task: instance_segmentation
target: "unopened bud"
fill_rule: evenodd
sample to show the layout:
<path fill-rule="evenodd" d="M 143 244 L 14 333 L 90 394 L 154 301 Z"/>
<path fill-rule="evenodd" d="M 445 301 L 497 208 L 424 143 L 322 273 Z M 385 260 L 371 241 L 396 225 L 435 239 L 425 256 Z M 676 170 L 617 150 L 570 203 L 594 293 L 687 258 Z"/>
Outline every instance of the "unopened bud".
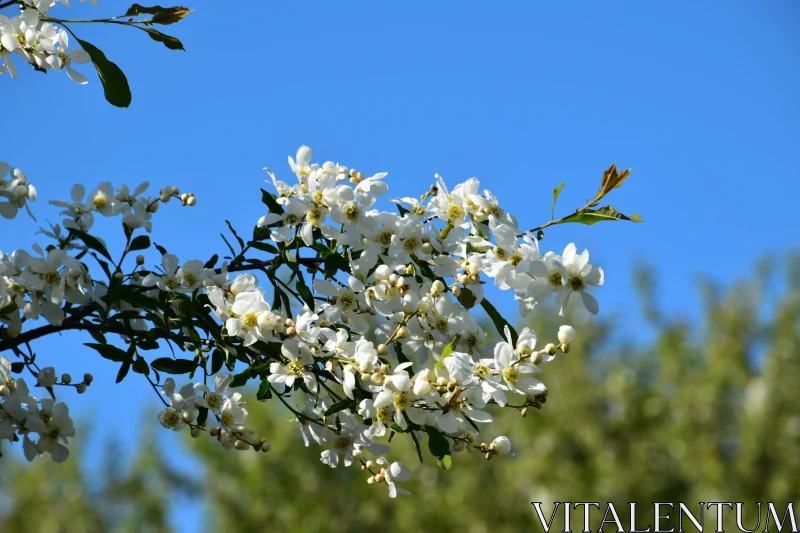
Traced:
<path fill-rule="evenodd" d="M 362 457 L 363 453 L 360 449 L 355 449 L 351 454 L 354 460 L 358 460 Z"/>
<path fill-rule="evenodd" d="M 87 388 L 86 384 L 82 383 L 77 385 L 76 386 L 76 390 L 78 394 L 82 394 L 86 392 Z"/>
<path fill-rule="evenodd" d="M 549 355 L 554 355 L 557 353 L 557 349 L 555 345 L 552 343 L 548 343 L 545 347 L 544 351 Z"/>
<path fill-rule="evenodd" d="M 178 187 L 172 187 L 171 189 L 171 193 L 174 195 L 179 195 L 180 193 L 180 191 Z"/>
<path fill-rule="evenodd" d="M 192 206 L 196 205 L 196 198 L 194 195 L 190 195 L 186 203 L 188 206 Z"/>
<path fill-rule="evenodd" d="M 465 285 L 469 283 L 469 278 L 466 274 L 462 273 L 457 276 L 457 281 L 460 283 Z"/>
<path fill-rule="evenodd" d="M 405 327 L 400 327 L 397 333 L 397 337 L 402 338 L 407 338 L 408 336 L 408 332 Z"/>
<path fill-rule="evenodd" d="M 538 351 L 531 353 L 531 363 L 534 365 L 540 365 L 543 361 L 544 357 L 542 353 L 543 352 Z"/>
<path fill-rule="evenodd" d="M 432 284 L 431 289 L 430 291 L 431 295 L 435 296 L 442 293 L 446 290 L 446 288 L 444 284 L 441 280 L 435 280 Z"/>
<path fill-rule="evenodd" d="M 64 373 L 61 377 L 61 382 L 66 385 L 69 385 L 72 381 L 70 374 Z"/>
<path fill-rule="evenodd" d="M 93 374 L 87 373 L 84 376 L 84 382 L 86 385 L 90 385 L 94 379 L 92 375 Z"/>
<path fill-rule="evenodd" d="M 367 461 L 365 465 L 366 469 L 370 470 L 374 468 L 375 466 L 375 465 L 374 461 L 370 460 L 368 461 Z"/>
<path fill-rule="evenodd" d="M 384 376 L 381 374 L 376 372 L 372 374 L 370 380 L 377 384 L 381 384 L 384 380 Z"/>
<path fill-rule="evenodd" d="M 391 373 L 390 372 L 390 367 L 386 364 L 381 364 L 380 367 L 380 373 L 385 374 Z"/>
<path fill-rule="evenodd" d="M 135 281 L 139 281 L 141 279 L 141 275 L 137 272 L 134 272 L 132 275 L 132 279 Z"/>
<path fill-rule="evenodd" d="M 264 440 L 261 444 L 261 451 L 266 453 L 267 452 L 271 450 L 271 445 L 268 441 Z"/>
<path fill-rule="evenodd" d="M 250 445 L 246 442 L 240 439 L 235 441 L 234 446 L 235 449 L 242 451 L 250 448 Z"/>
<path fill-rule="evenodd" d="M 433 251 L 433 246 L 428 242 L 424 243 L 421 248 L 422 252 L 426 254 L 431 254 Z"/>
<path fill-rule="evenodd" d="M 461 288 L 457 286 L 452 288 L 452 292 L 455 297 L 458 297 L 461 293 Z"/>
<path fill-rule="evenodd" d="M 388 355 L 389 353 L 389 349 L 387 345 L 385 344 L 379 344 L 377 348 L 377 350 L 378 354 L 383 355 Z"/>
<path fill-rule="evenodd" d="M 136 256 L 136 264 L 140 266 L 145 264 L 145 259 L 143 255 L 140 254 Z"/>
<path fill-rule="evenodd" d="M 190 431 L 190 433 L 192 438 L 197 438 L 201 436 L 202 432 L 202 430 L 198 427 L 192 427 Z"/>
<path fill-rule="evenodd" d="M 171 191 L 162 191 L 160 195 L 160 201 L 164 203 L 168 203 L 172 196 Z"/>
<path fill-rule="evenodd" d="M 286 335 L 291 336 L 289 337 L 297 335 L 296 328 L 292 326 L 287 328 L 286 329 Z"/>

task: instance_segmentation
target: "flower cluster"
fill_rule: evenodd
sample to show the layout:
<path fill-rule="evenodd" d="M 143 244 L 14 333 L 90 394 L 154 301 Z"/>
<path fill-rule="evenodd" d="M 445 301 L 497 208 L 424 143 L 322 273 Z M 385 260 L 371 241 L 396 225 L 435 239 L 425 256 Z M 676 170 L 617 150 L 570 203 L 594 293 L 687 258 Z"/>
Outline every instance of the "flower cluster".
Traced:
<path fill-rule="evenodd" d="M 29 201 L 35 201 L 37 197 L 37 193 L 35 188 L 27 179 L 24 173 L 19 169 L 10 167 L 6 162 L 0 162 L 0 197 L 5 199 L 0 202 L 0 216 L 9 219 L 15 218 L 18 213 L 20 208 L 25 208 L 30 216 L 35 219 L 27 203 Z"/>
<path fill-rule="evenodd" d="M 67 459 L 69 451 L 66 445 L 69 437 L 75 436 L 74 425 L 66 405 L 53 399 L 38 399 L 32 396 L 25 380 L 21 378 L 15 379 L 12 374 L 12 362 L 3 355 L 0 359 L 0 441 L 7 440 L 14 442 L 22 439 L 25 457 L 29 460 L 48 453 L 54 461 L 60 463 Z M 51 366 L 37 371 L 37 385 L 49 389 L 55 385 L 71 385 L 71 377 L 66 373 L 58 384 L 55 371 Z M 85 391 L 92 378 L 87 374 L 83 383 L 75 385 L 79 392 Z"/>
<path fill-rule="evenodd" d="M 36 69 L 45 72 L 49 70 L 66 70 L 68 76 L 78 84 L 87 84 L 87 77 L 74 69 L 72 64 L 84 64 L 90 61 L 89 53 L 81 49 L 69 49 L 69 35 L 65 29 L 41 20 L 42 15 L 57 2 L 47 0 L 31 2 L 24 6 L 19 15 L 11 18 L 0 14 L 0 73 L 7 71 L 16 79 L 16 68 L 11 59 L 11 55 L 17 55 Z"/>
<path fill-rule="evenodd" d="M 132 369 L 146 378 L 165 404 L 157 419 L 164 428 L 178 431 L 188 427 L 194 438 L 207 432 L 228 449 L 268 451 L 270 445 L 247 427 L 248 412 L 237 388 L 256 380 L 258 401 L 277 399 L 293 413 L 305 444 L 321 447 L 321 462 L 331 467 L 358 465 L 369 474 L 368 483 L 386 483 L 391 497 L 406 493 L 398 484 L 411 475 L 401 462 L 388 460 L 390 438 L 402 434 L 413 440 L 421 456 L 422 441 L 445 469 L 451 467 L 453 453 L 477 450 L 487 458 L 514 456 L 509 438 L 499 436 L 488 444 L 477 441 L 477 434 L 492 422 L 492 406 L 515 409 L 523 415 L 546 402 L 547 386 L 537 377 L 559 353 L 567 353 L 576 333 L 568 324 L 542 338 L 528 327 L 517 332 L 489 301 L 490 291 L 511 291 L 523 317 L 549 298 L 562 316 L 572 293 L 591 314 L 600 309 L 589 289 L 604 284 L 603 270 L 589 263 L 589 254 L 570 243 L 561 254 L 541 252 L 535 231 L 526 231 L 474 177 L 450 190 L 441 177 L 421 197 L 393 199 L 397 213 L 375 209 L 379 199 L 387 194 L 386 172 L 369 176 L 335 162 L 313 163 L 311 149 L 304 146 L 288 161 L 297 183 L 287 184 L 266 168 L 277 195 L 263 190 L 262 199 L 269 212 L 256 221 L 252 239 L 246 240 L 231 227 L 239 252 L 226 240 L 231 254 L 215 269 L 218 258 L 183 261 L 158 245 L 162 264 L 149 270 L 141 254 L 128 272 L 125 261 L 131 251 L 150 248 L 151 217 L 160 204 L 177 197 L 185 207 L 197 203 L 193 194 L 164 186 L 157 197 L 145 197 L 146 182 L 132 191 L 103 182 L 88 194 L 82 185 L 73 186 L 71 201 L 52 201 L 62 209 L 64 236 L 59 224 L 41 232 L 57 244 L 0 257 L 0 351 L 10 348 L 28 364 L 20 346 L 52 330 L 24 328 L 26 323 L 44 317 L 52 327 L 88 330 L 98 342 L 86 344 L 105 358 L 120 363 L 119 381 Z M 121 258 L 113 261 L 104 241 L 89 235 L 97 215 L 121 217 L 126 243 Z M 588 216 L 599 199 L 626 179 L 612 167 L 604 175 L 601 191 L 582 211 Z M 166 344 L 192 356 L 146 358 L 147 353 Z M 107 279 L 89 273 L 87 258 L 97 259 Z M 494 333 L 472 313 L 479 306 L 489 315 Z M 178 389 L 173 378 L 161 374 L 190 374 L 190 382 Z M 107 335 L 117 335 L 125 349 L 108 342 Z M 271 254 L 266 260 L 252 256 L 256 251 Z M 270 292 L 259 286 L 269 281 Z"/>

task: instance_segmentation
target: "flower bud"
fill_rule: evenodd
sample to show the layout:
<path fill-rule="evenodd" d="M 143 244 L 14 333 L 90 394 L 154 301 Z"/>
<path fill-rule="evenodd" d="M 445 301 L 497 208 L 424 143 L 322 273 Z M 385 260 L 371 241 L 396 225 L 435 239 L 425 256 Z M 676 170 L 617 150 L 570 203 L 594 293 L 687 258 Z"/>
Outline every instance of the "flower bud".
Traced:
<path fill-rule="evenodd" d="M 432 284 L 430 292 L 432 296 L 437 296 L 437 295 L 442 293 L 447 289 L 441 280 L 435 280 Z"/>
<path fill-rule="evenodd" d="M 172 191 L 162 190 L 160 194 L 160 201 L 164 203 L 168 203 L 172 195 L 171 192 Z"/>
<path fill-rule="evenodd" d="M 267 451 L 268 453 L 271 449 L 271 445 L 268 441 L 264 440 L 262 440 L 261 445 L 261 451 L 266 453 Z"/>
<path fill-rule="evenodd" d="M 202 432 L 202 430 L 198 427 L 192 427 L 190 431 L 190 433 L 192 438 L 197 438 L 201 436 Z"/>
<path fill-rule="evenodd" d="M 424 254 L 431 254 L 433 251 L 433 246 L 428 242 L 426 242 L 422 244 L 421 249 Z"/>
<path fill-rule="evenodd" d="M 459 440 L 454 442 L 453 447 L 453 451 L 455 452 L 459 452 L 463 451 L 466 447 L 466 442 L 462 440 Z"/>
<path fill-rule="evenodd" d="M 458 282 L 465 285 L 469 283 L 469 278 L 466 274 L 462 273 L 457 275 L 457 280 Z"/>
<path fill-rule="evenodd" d="M 186 202 L 189 207 L 196 205 L 196 198 L 194 195 L 190 195 Z"/>
<path fill-rule="evenodd" d="M 366 372 L 360 374 L 360 379 L 363 381 L 370 381 L 371 377 L 371 374 Z"/>
<path fill-rule="evenodd" d="M 180 191 L 178 187 L 172 187 L 170 191 L 172 195 L 179 195 L 180 193 Z"/>
<path fill-rule="evenodd" d="M 401 327 L 398 329 L 397 336 L 397 337 L 402 338 L 406 338 L 409 336 L 408 333 L 407 329 L 405 327 Z"/>
<path fill-rule="evenodd" d="M 114 278 L 118 280 L 122 280 L 124 277 L 123 273 L 119 271 L 118 271 L 114 273 Z"/>
<path fill-rule="evenodd" d="M 557 350 L 556 346 L 552 343 L 548 343 L 544 348 L 544 352 L 551 356 L 556 355 L 557 351 Z"/>
<path fill-rule="evenodd" d="M 374 383 L 379 384 L 383 382 L 385 377 L 381 374 L 377 372 L 376 372 L 372 374 L 370 378 Z"/>
<path fill-rule="evenodd" d="M 574 339 L 576 334 L 574 328 L 569 325 L 563 325 L 559 327 L 558 336 L 559 342 L 565 345 L 571 343 Z"/>
<path fill-rule="evenodd" d="M 499 455 L 504 456 L 512 456 L 514 455 L 511 450 L 511 441 L 507 437 L 503 436 L 499 436 L 493 440 L 489 447 L 490 450 Z"/>
<path fill-rule="evenodd" d="M 375 465 L 374 461 L 370 460 L 368 460 L 365 465 L 365 468 L 369 470 L 373 469 L 375 466 Z"/>
<path fill-rule="evenodd" d="M 234 446 L 235 449 L 240 451 L 249 449 L 250 445 L 246 442 L 240 439 L 235 441 Z"/>
<path fill-rule="evenodd" d="M 82 394 L 86 392 L 87 388 L 86 384 L 82 383 L 81 383 L 77 385 L 76 386 L 76 390 L 78 394 Z"/>
<path fill-rule="evenodd" d="M 71 375 L 67 373 L 63 373 L 61 377 L 61 382 L 66 385 L 69 385 L 72 381 Z"/>
<path fill-rule="evenodd" d="M 373 476 L 371 476 L 367 478 L 367 483 L 370 484 L 370 485 L 375 483 L 375 480 Z"/>
<path fill-rule="evenodd" d="M 197 413 L 192 410 L 186 410 L 188 411 L 183 411 L 182 416 L 183 420 L 187 423 L 193 423 L 196 419 L 196 414 Z"/>
<path fill-rule="evenodd" d="M 360 449 L 355 449 L 351 454 L 354 460 L 358 460 L 362 457 L 363 453 Z"/>
<path fill-rule="evenodd" d="M 455 297 L 458 297 L 461 293 L 461 288 L 457 286 L 452 288 L 452 292 Z"/>
<path fill-rule="evenodd" d="M 92 382 L 94 378 L 93 378 L 92 374 L 88 373 L 87 372 L 84 376 L 84 382 L 86 385 L 90 385 Z"/>
<path fill-rule="evenodd" d="M 296 328 L 292 326 L 286 328 L 286 335 L 290 336 L 295 336 L 296 334 Z"/>
<path fill-rule="evenodd" d="M 137 265 L 142 266 L 140 265 L 144 265 L 145 261 L 145 259 L 143 255 L 139 254 L 140 255 L 137 255 L 135 260 Z"/>
<path fill-rule="evenodd" d="M 383 355 L 388 355 L 389 353 L 389 349 L 387 345 L 385 344 L 379 344 L 377 348 L 377 350 L 378 354 Z"/>
<path fill-rule="evenodd" d="M 437 386 L 442 387 L 446 386 L 447 384 L 447 379 L 442 376 L 439 376 L 436 382 Z"/>

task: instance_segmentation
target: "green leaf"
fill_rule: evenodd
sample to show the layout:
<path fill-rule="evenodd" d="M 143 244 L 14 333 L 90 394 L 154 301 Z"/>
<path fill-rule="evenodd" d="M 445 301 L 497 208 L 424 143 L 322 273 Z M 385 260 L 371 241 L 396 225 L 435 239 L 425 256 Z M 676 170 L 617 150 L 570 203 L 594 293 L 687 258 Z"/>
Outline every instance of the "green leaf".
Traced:
<path fill-rule="evenodd" d="M 129 361 L 129 355 L 123 350 L 110 344 L 88 343 L 83 343 L 87 346 L 95 350 L 103 357 L 115 362 L 124 362 Z"/>
<path fill-rule="evenodd" d="M 262 195 L 262 201 L 268 208 L 271 213 L 278 214 L 283 214 L 284 210 L 281 205 L 277 202 L 277 198 L 274 194 L 270 193 L 263 189 L 261 189 Z"/>
<path fill-rule="evenodd" d="M 209 411 L 209 409 L 205 407 L 200 407 L 199 409 L 199 413 L 196 421 L 197 425 L 203 426 L 205 423 L 208 417 Z"/>
<path fill-rule="evenodd" d="M 299 295 L 312 311 L 314 310 L 315 304 L 314 298 L 312 293 L 308 286 L 304 283 L 298 280 L 296 284 L 296 289 Z"/>
<path fill-rule="evenodd" d="M 211 375 L 215 374 L 220 371 L 224 363 L 225 357 L 223 351 L 217 348 L 212 352 L 211 365 Z"/>
<path fill-rule="evenodd" d="M 218 260 L 219 256 L 215 254 L 204 264 L 204 268 L 213 268 Z"/>
<path fill-rule="evenodd" d="M 270 387 L 270 383 L 267 379 L 263 379 L 260 385 L 256 396 L 258 401 L 262 401 L 271 400 L 272 394 Z"/>
<path fill-rule="evenodd" d="M 324 416 L 329 416 L 344 410 L 350 407 L 353 402 L 349 399 L 344 399 L 335 403 L 325 411 Z"/>
<path fill-rule="evenodd" d="M 142 250 L 146 249 L 150 247 L 150 238 L 146 235 L 139 235 L 132 240 L 128 251 L 135 251 Z"/>
<path fill-rule="evenodd" d="M 158 306 L 158 301 L 133 290 L 128 287 L 123 286 L 113 289 L 105 299 L 108 302 L 120 300 L 127 302 L 137 307 L 150 310 L 155 310 Z"/>
<path fill-rule="evenodd" d="M 448 453 L 442 457 L 437 459 L 437 464 L 445 470 L 450 470 L 452 466 L 452 456 Z"/>
<path fill-rule="evenodd" d="M 73 235 L 78 238 L 89 248 L 96 251 L 108 259 L 113 262 L 113 260 L 106 248 L 100 240 L 95 237 L 81 231 L 69 228 L 69 232 Z"/>
<path fill-rule="evenodd" d="M 106 100 L 113 105 L 119 107 L 128 107 L 131 103 L 132 97 L 127 78 L 121 69 L 114 63 L 108 59 L 102 51 L 90 43 L 81 39 L 77 39 L 80 45 L 89 55 L 94 65 L 103 86 Z"/>
<path fill-rule="evenodd" d="M 635 214 L 627 216 L 617 211 L 610 205 L 595 209 L 591 209 L 570 215 L 561 220 L 561 223 L 580 223 L 590 225 L 604 221 L 612 221 L 619 220 L 630 221 L 638 223 L 643 222 L 642 216 Z"/>
<path fill-rule="evenodd" d="M 244 372 L 234 375 L 229 384 L 229 387 L 233 388 L 237 388 L 245 385 L 249 380 L 252 376 L 250 370 L 245 370 Z"/>
<path fill-rule="evenodd" d="M 465 288 L 461 288 L 457 299 L 461 305 L 467 309 L 470 309 L 476 305 L 477 299 L 474 294 L 470 289 Z"/>
<path fill-rule="evenodd" d="M 444 368 L 444 360 L 452 354 L 454 350 L 460 339 L 460 334 L 457 334 L 445 347 L 439 360 L 435 365 L 435 368 Z"/>
<path fill-rule="evenodd" d="M 145 375 L 149 375 L 150 371 L 150 368 L 145 359 L 141 357 L 137 357 L 134 361 L 133 366 L 133 371 Z"/>
<path fill-rule="evenodd" d="M 278 255 L 279 251 L 276 247 L 268 243 L 256 241 L 252 241 L 249 243 L 250 247 L 263 251 Z"/>
<path fill-rule="evenodd" d="M 164 357 L 153 360 L 150 366 L 154 369 L 169 374 L 186 374 L 194 371 L 197 367 L 196 362 L 192 360 L 180 359 L 173 359 L 168 357 Z"/>
<path fill-rule="evenodd" d="M 121 366 L 118 372 L 116 379 L 116 383 L 120 383 L 127 375 L 129 371 L 131 366 L 131 362 L 124 362 Z"/>
<path fill-rule="evenodd" d="M 428 445 L 430 453 L 437 458 L 442 458 L 450 453 L 450 446 L 448 441 L 440 431 L 430 426 L 425 426 L 425 430 L 429 437 Z"/>
<path fill-rule="evenodd" d="M 168 49 L 173 50 L 185 50 L 185 49 L 181 41 L 175 37 L 167 35 L 159 31 L 152 28 L 141 28 L 155 41 L 160 42 L 164 44 Z"/>
<path fill-rule="evenodd" d="M 511 324 L 504 318 L 500 314 L 494 306 L 485 298 L 480 303 L 493 322 L 497 331 L 502 339 L 505 339 L 505 327 L 508 327 L 511 337 L 512 342 L 516 346 L 518 334 Z"/>
<path fill-rule="evenodd" d="M 566 184 L 566 182 L 562 182 L 559 186 L 554 189 L 553 194 L 553 201 L 551 215 L 551 220 L 554 219 L 554 214 L 557 200 L 560 193 L 563 188 Z"/>
<path fill-rule="evenodd" d="M 14 373 L 20 373 L 24 370 L 25 364 L 24 362 L 13 362 L 15 363 L 11 363 L 11 371 Z"/>
<path fill-rule="evenodd" d="M 392 431 L 398 433 L 406 433 L 406 430 L 405 430 L 399 426 L 396 422 L 391 422 L 393 423 L 389 426 Z"/>

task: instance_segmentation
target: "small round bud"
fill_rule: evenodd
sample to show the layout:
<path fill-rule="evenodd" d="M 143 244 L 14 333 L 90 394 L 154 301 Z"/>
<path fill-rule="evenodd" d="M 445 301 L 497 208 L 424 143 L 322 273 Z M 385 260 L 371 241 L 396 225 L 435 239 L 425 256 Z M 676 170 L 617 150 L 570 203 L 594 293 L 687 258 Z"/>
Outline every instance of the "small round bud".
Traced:
<path fill-rule="evenodd" d="M 380 373 L 385 374 L 391 373 L 390 372 L 390 367 L 386 364 L 381 364 L 380 367 Z"/>
<path fill-rule="evenodd" d="M 271 450 L 271 445 L 268 441 L 264 440 L 261 443 L 261 451 L 266 453 L 267 452 Z"/>
<path fill-rule="evenodd" d="M 428 242 L 427 242 L 422 245 L 421 249 L 424 254 L 431 254 L 433 251 L 433 246 Z"/>
<path fill-rule="evenodd" d="M 399 278 L 399 276 L 395 273 L 390 274 L 390 275 L 388 280 L 391 285 L 396 285 Z"/>
<path fill-rule="evenodd" d="M 134 272 L 132 275 L 132 279 L 135 281 L 139 281 L 141 279 L 141 275 L 137 272 Z"/>
<path fill-rule="evenodd" d="M 474 442 L 476 435 L 474 432 L 470 431 L 468 431 L 465 435 L 466 440 L 471 443 Z"/>
<path fill-rule="evenodd" d="M 172 195 L 179 195 L 180 193 L 180 191 L 178 187 L 172 187 L 170 191 Z"/>
<path fill-rule="evenodd" d="M 575 335 L 575 331 L 573 327 L 568 325 L 562 325 L 559 329 L 558 334 L 558 338 L 561 344 L 568 344 L 574 341 Z"/>
<path fill-rule="evenodd" d="M 540 365 L 543 361 L 544 357 L 542 352 L 538 351 L 531 353 L 531 363 L 534 365 Z"/>
<path fill-rule="evenodd" d="M 409 336 L 408 333 L 407 329 L 404 327 L 400 327 L 397 333 L 397 337 L 402 338 L 406 338 Z"/>
<path fill-rule="evenodd" d="M 286 327 L 295 327 L 296 325 L 294 321 L 290 318 L 287 318 L 287 319 L 285 322 Z"/>
<path fill-rule="evenodd" d="M 253 444 L 253 450 L 256 452 L 260 452 L 261 450 L 261 443 L 258 441 Z"/>
<path fill-rule="evenodd" d="M 122 280 L 124 277 L 123 273 L 119 271 L 118 271 L 114 273 L 114 278 L 118 280 Z"/>
<path fill-rule="evenodd" d="M 400 289 L 404 288 L 408 286 L 408 282 L 407 281 L 404 277 L 400 276 L 399 275 L 395 285 Z"/>
<path fill-rule="evenodd" d="M 295 336 L 296 334 L 296 328 L 292 326 L 287 328 L 286 329 L 286 335 L 290 336 Z"/>
<path fill-rule="evenodd" d="M 82 383 L 81 383 L 77 385 L 76 386 L 76 390 L 78 394 L 82 394 L 86 392 L 87 388 L 86 384 Z"/>
<path fill-rule="evenodd" d="M 458 297 L 461 293 L 461 288 L 457 286 L 452 288 L 452 292 L 455 297 Z"/>
<path fill-rule="evenodd" d="M 250 448 L 250 445 L 246 442 L 242 440 L 236 440 L 234 444 L 234 448 L 241 451 L 245 450 Z"/>
<path fill-rule="evenodd" d="M 193 195 L 191 195 L 187 200 L 186 204 L 189 206 L 195 206 L 196 204 L 196 197 Z"/>
<path fill-rule="evenodd" d="M 139 254 L 140 255 L 137 255 L 135 260 L 137 265 L 142 266 L 140 265 L 144 265 L 145 261 L 145 259 L 143 255 Z"/>
<path fill-rule="evenodd" d="M 457 276 L 457 281 L 460 283 L 465 285 L 469 283 L 469 276 L 463 273 L 462 273 Z"/>
<path fill-rule="evenodd" d="M 190 431 L 190 433 L 192 438 L 197 438 L 201 436 L 202 432 L 202 430 L 198 427 L 192 427 Z"/>
<path fill-rule="evenodd" d="M 363 381 L 370 381 L 371 377 L 371 374 L 365 372 L 360 374 L 360 379 Z"/>
<path fill-rule="evenodd" d="M 372 374 L 370 378 L 374 383 L 379 384 L 383 382 L 384 380 L 384 376 L 377 372 Z"/>
<path fill-rule="evenodd" d="M 379 344 L 377 348 L 377 350 L 378 354 L 383 355 L 388 355 L 389 353 L 389 349 L 387 345 L 385 344 Z"/>
<path fill-rule="evenodd" d="M 366 468 L 370 470 L 374 468 L 375 466 L 375 465 L 374 461 L 370 460 L 368 460 L 365 465 Z"/>
<path fill-rule="evenodd" d="M 94 379 L 92 375 L 93 374 L 87 373 L 84 376 L 84 382 L 86 385 L 90 385 L 93 381 Z"/>
<path fill-rule="evenodd" d="M 219 426 L 212 428 L 209 433 L 211 434 L 210 435 L 215 437 L 219 435 L 220 429 L 220 427 Z"/>
<path fill-rule="evenodd" d="M 363 453 L 360 449 L 355 449 L 351 454 L 354 460 L 358 460 L 362 457 Z"/>
<path fill-rule="evenodd" d="M 190 410 L 186 410 L 188 411 L 183 411 L 182 416 L 183 420 L 187 423 L 193 423 L 196 419 L 196 413 Z"/>
<path fill-rule="evenodd" d="M 431 295 L 435 296 L 442 293 L 447 289 L 441 280 L 435 280 L 432 284 L 431 289 L 430 291 Z"/>
<path fill-rule="evenodd" d="M 557 353 L 557 349 L 555 345 L 552 343 L 550 343 L 545 346 L 544 352 L 551 356 L 556 354 Z"/>
<path fill-rule="evenodd" d="M 160 195 L 160 201 L 164 203 L 168 203 L 172 196 L 171 191 L 162 191 Z"/>
<path fill-rule="evenodd" d="M 447 379 L 442 376 L 439 376 L 436 382 L 437 386 L 442 387 L 446 386 L 447 384 Z"/>
<path fill-rule="evenodd" d="M 369 476 L 371 477 L 367 478 L 367 483 L 370 484 L 370 485 L 375 483 L 375 481 L 374 476 Z"/>
<path fill-rule="evenodd" d="M 66 373 L 64 373 L 61 377 L 61 382 L 66 385 L 69 385 L 72 381 L 70 374 Z"/>

